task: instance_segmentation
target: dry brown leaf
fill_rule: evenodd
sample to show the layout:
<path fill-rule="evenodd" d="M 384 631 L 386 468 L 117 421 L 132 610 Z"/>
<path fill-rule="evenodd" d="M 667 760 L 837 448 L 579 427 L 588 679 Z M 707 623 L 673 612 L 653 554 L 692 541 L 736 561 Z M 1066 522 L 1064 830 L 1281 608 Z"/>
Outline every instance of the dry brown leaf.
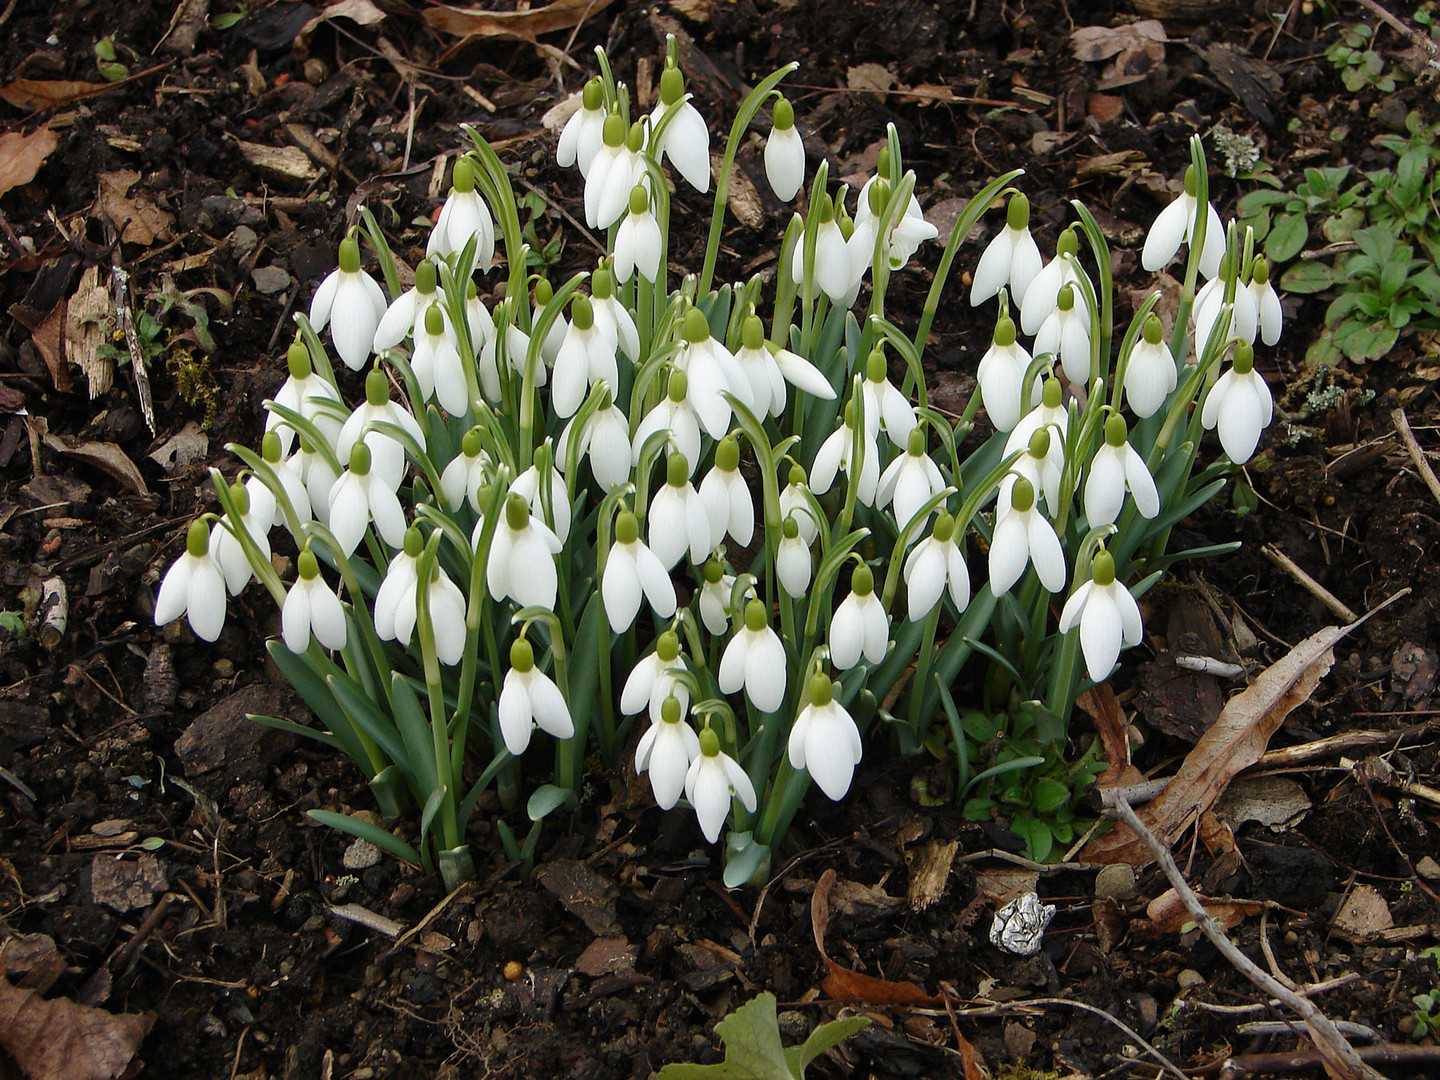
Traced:
<path fill-rule="evenodd" d="M 158 239 L 167 240 L 171 238 L 170 225 L 174 219 L 173 215 L 163 210 L 147 197 L 140 195 L 132 196 L 128 194 L 131 188 L 141 177 L 136 170 L 119 170 L 99 175 L 101 208 L 121 232 L 121 241 L 148 246 Z"/>
<path fill-rule="evenodd" d="M 1103 749 L 1108 768 L 1095 779 L 1096 786 L 1104 788 L 1133 784 L 1144 779 L 1143 773 L 1131 764 L 1130 726 L 1116 697 L 1108 683 L 1102 683 L 1076 697 L 1076 705 L 1094 721 Z"/>
<path fill-rule="evenodd" d="M 880 63 L 863 63 L 847 69 L 847 86 L 853 90 L 886 92 L 896 84 L 896 76 Z"/>
<path fill-rule="evenodd" d="M 591 18 L 610 5 L 613 0 L 555 0 L 550 4 L 529 10 L 493 11 L 478 7 L 464 8 L 442 5 L 429 6 L 424 13 L 427 23 L 434 28 L 461 37 L 513 36 L 533 40 L 537 35 L 572 28 L 587 18 Z"/>
<path fill-rule="evenodd" d="M 115 87 L 117 83 L 94 83 L 74 81 L 17 79 L 0 89 L 0 99 L 19 109 L 30 111 L 57 108 L 107 92 Z"/>
<path fill-rule="evenodd" d="M 308 156 L 301 148 L 293 146 L 276 147 L 236 139 L 237 146 L 243 156 L 250 163 L 273 177 L 296 182 L 308 182 L 320 175 Z"/>
<path fill-rule="evenodd" d="M 68 302 L 65 320 L 65 348 L 69 359 L 80 366 L 88 381 L 90 400 L 108 392 L 113 382 L 114 360 L 99 356 L 99 348 L 105 337 L 107 317 L 111 310 L 109 291 L 100 281 L 99 265 L 92 265 L 84 271 L 75 293 Z"/>
<path fill-rule="evenodd" d="M 32 1080 L 114 1080 L 127 1070 L 155 1018 L 150 1014 L 112 1014 L 104 1010 L 82 1006 L 63 998 L 45 1000 L 32 991 L 13 986 L 7 979 L 0 978 L 0 1044 L 14 1059 L 22 1072 Z"/>
<path fill-rule="evenodd" d="M 1233 777 L 1256 762 L 1264 752 L 1269 740 L 1289 713 L 1309 698 L 1318 682 L 1333 664 L 1333 645 L 1358 623 L 1340 627 L 1327 627 L 1298 644 L 1287 655 L 1260 674 L 1252 685 L 1228 701 L 1215 723 L 1203 734 L 1159 796 L 1135 812 L 1162 844 L 1171 845 L 1191 822 L 1213 806 Z M 1118 823 L 1110 832 L 1089 842 L 1079 856 L 1084 862 L 1126 862 L 1138 867 L 1149 865 L 1153 860 L 1148 848 L 1128 827 Z"/>
<path fill-rule="evenodd" d="M 1156 20 L 1144 20 L 1118 27 L 1078 27 L 1071 35 L 1072 48 L 1078 59 L 1092 63 L 1114 57 L 1102 72 L 1096 88 L 1103 91 L 1140 81 L 1164 60 L 1167 36 L 1163 24 Z"/>
<path fill-rule="evenodd" d="M 45 124 L 26 136 L 17 132 L 8 132 L 0 136 L 0 195 L 32 181 L 41 166 L 58 144 L 58 135 Z"/>
<path fill-rule="evenodd" d="M 1167 935 L 1181 932 L 1194 921 L 1176 890 L 1172 888 L 1149 902 L 1146 912 L 1151 924 L 1144 929 L 1150 934 Z M 1251 901 L 1218 900 L 1199 897 L 1207 913 L 1227 929 L 1237 926 L 1250 916 L 1258 914 L 1263 910 L 1263 904 Z"/>
<path fill-rule="evenodd" d="M 816 883 L 812 897 L 811 909 L 812 929 L 817 950 L 830 972 L 822 981 L 821 990 L 834 1001 L 858 1001 L 873 1004 L 899 1003 L 912 1004 L 933 1004 L 941 1000 L 926 993 L 913 983 L 884 980 L 845 968 L 829 958 L 824 945 L 824 939 L 830 917 L 832 892 L 836 889 L 837 875 L 833 869 L 827 869 Z"/>
<path fill-rule="evenodd" d="M 765 215 L 758 191 L 741 169 L 734 169 L 731 173 L 727 205 L 731 211 L 742 224 L 751 229 L 759 228 L 765 222 Z M 718 176 L 722 159 L 717 155 L 712 155 L 712 168 Z"/>
<path fill-rule="evenodd" d="M 386 17 L 384 11 L 379 8 L 370 0 L 337 0 L 325 7 L 302 27 L 296 38 L 302 43 L 306 41 L 317 27 L 329 20 L 344 17 L 361 26 L 368 26 L 378 23 Z"/>
<path fill-rule="evenodd" d="M 138 469 L 118 446 L 113 443 L 81 440 L 69 436 L 50 433 L 45 417 L 29 417 L 27 422 L 43 439 L 46 446 L 98 468 L 115 478 L 135 493 L 143 496 L 150 494 Z"/>

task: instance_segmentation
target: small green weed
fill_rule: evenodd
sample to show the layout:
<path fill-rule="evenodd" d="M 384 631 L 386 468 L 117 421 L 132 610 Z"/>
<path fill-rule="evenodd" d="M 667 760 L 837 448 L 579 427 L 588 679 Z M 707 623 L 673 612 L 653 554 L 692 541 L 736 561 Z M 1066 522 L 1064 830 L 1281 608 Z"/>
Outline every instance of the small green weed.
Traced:
<path fill-rule="evenodd" d="M 659 1071 L 658 1080 L 802 1080 L 806 1069 L 814 1059 L 866 1026 L 870 1022 L 864 1017 L 852 1017 L 831 1021 L 816 1028 L 801 1046 L 782 1047 L 775 996 L 767 991 L 737 1009 L 717 1024 L 716 1029 L 725 1045 L 725 1060 L 719 1064 L 703 1065 L 688 1063 L 669 1064 Z"/>

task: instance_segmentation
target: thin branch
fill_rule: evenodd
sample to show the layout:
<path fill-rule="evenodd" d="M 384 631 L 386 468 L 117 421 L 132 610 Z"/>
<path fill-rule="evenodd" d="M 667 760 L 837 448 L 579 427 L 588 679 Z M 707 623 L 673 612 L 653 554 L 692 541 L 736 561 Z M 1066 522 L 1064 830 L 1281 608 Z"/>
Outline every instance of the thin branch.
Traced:
<path fill-rule="evenodd" d="M 1406 449 L 1427 487 L 1438 502 L 1440 502 L 1440 480 L 1432 469 L 1411 429 L 1404 411 L 1398 408 L 1392 411 L 1392 419 Z"/>

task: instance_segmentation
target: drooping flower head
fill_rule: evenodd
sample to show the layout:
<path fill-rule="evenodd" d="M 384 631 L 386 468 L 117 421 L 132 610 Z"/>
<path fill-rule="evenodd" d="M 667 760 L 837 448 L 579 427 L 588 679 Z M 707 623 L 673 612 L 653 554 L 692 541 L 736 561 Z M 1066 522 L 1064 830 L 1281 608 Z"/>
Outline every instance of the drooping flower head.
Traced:
<path fill-rule="evenodd" d="M 874 576 L 870 568 L 862 563 L 852 571 L 850 594 L 841 602 L 832 619 L 830 634 L 830 657 L 836 668 L 845 671 L 855 666 L 862 657 L 872 666 L 884 661 L 889 639 L 889 623 L 884 608 L 874 590 Z"/>
<path fill-rule="evenodd" d="M 1081 273 L 1078 262 L 1079 238 L 1075 227 L 1071 226 L 1061 233 L 1056 244 L 1056 256 L 1035 275 L 1018 305 L 1020 313 L 1019 323 L 1026 334 L 1035 335 L 1058 305 L 1060 292 L 1066 284 L 1073 284 L 1075 305 L 1088 325 L 1090 314 L 1084 292 L 1080 289 Z"/>
<path fill-rule="evenodd" d="M 186 536 L 186 550 L 166 573 L 156 598 L 154 621 L 157 626 L 162 626 L 185 614 L 195 635 L 205 641 L 215 641 L 223 628 L 226 612 L 226 588 L 222 570 L 210 554 L 210 529 L 204 518 L 197 518 L 189 527 Z"/>
<path fill-rule="evenodd" d="M 297 558 L 297 579 L 288 592 L 281 611 L 283 642 L 292 653 L 300 654 L 306 651 L 312 636 L 324 648 L 334 650 L 344 649 L 347 639 L 347 625 L 343 607 L 336 593 L 329 588 L 320 575 L 318 561 L 307 544 Z"/>
<path fill-rule="evenodd" d="M 1170 393 L 1176 388 L 1178 376 L 1174 358 L 1163 339 L 1164 331 L 1159 318 L 1152 313 L 1146 319 L 1140 341 L 1136 342 L 1126 368 L 1124 383 L 1125 402 L 1139 418 L 1147 418 L 1159 410 Z"/>
<path fill-rule="evenodd" d="M 1201 416 L 1202 425 L 1207 430 L 1217 428 L 1223 450 L 1233 463 L 1243 465 L 1253 456 L 1261 433 L 1273 418 L 1273 400 L 1268 386 L 1253 366 L 1253 348 L 1243 341 L 1236 344 L 1232 368 L 1219 378 L 1206 397 Z"/>
<path fill-rule="evenodd" d="M 800 710 L 789 736 L 787 750 L 792 768 L 807 770 L 828 798 L 838 802 L 849 790 L 855 767 L 861 759 L 863 750 L 858 729 L 848 711 L 833 699 L 833 682 L 822 672 L 817 672 L 807 685 L 807 704 Z"/>
<path fill-rule="evenodd" d="M 653 150 L 658 161 L 668 157 L 672 165 L 689 184 L 702 194 L 708 191 L 710 179 L 709 130 L 704 118 L 686 97 L 684 78 L 671 57 L 667 57 L 660 81 L 660 99 L 650 117 L 652 129 L 658 128 L 663 118 L 674 109 Z"/>
<path fill-rule="evenodd" d="M 1283 324 L 1283 311 L 1277 292 L 1271 279 L 1269 261 L 1263 256 L 1257 255 L 1252 262 L 1250 277 L 1247 287 L 1255 303 L 1258 317 L 1260 339 L 1267 346 L 1274 346 L 1280 338 Z"/>
<path fill-rule="evenodd" d="M 1033 352 L 1038 355 L 1048 352 L 1058 354 L 1067 379 L 1074 385 L 1085 386 L 1089 382 L 1091 365 L 1091 326 L 1085 307 L 1076 303 L 1077 288 L 1072 282 L 1061 286 L 1057 299 L 1057 306 L 1045 319 L 1035 336 Z"/>
<path fill-rule="evenodd" d="M 997 322 L 991 346 L 982 358 L 977 370 L 977 379 L 982 403 L 997 431 L 1009 432 L 1019 421 L 1023 411 L 1023 381 L 1031 361 L 1030 355 L 1017 341 L 1015 323 L 1009 316 L 1002 316 Z"/>
<path fill-rule="evenodd" d="M 498 600 L 509 597 L 522 607 L 539 606 L 553 610 L 558 586 L 555 558 L 563 548 L 558 537 L 543 521 L 535 517 L 524 495 L 511 491 L 505 498 L 503 516 L 496 529 L 486 567 L 487 585 L 492 598 Z"/>
<path fill-rule="evenodd" d="M 1116 578 L 1113 556 L 1101 548 L 1091 562 L 1091 580 L 1083 584 L 1066 602 L 1059 621 L 1059 631 L 1065 634 L 1079 624 L 1082 650 L 1090 677 L 1096 684 L 1105 680 L 1113 670 L 1121 648 L 1139 644 L 1143 630 L 1139 608 L 1133 596 Z"/>
<path fill-rule="evenodd" d="M 663 254 L 663 242 L 660 227 L 652 207 L 652 199 L 645 185 L 641 183 L 632 187 L 629 204 L 629 212 L 621 222 L 614 242 L 614 268 L 617 281 L 625 283 L 635 271 L 648 281 L 655 282 L 659 276 Z"/>
<path fill-rule="evenodd" d="M 1020 305 L 1031 282 L 1041 269 L 1043 262 L 1039 249 L 1029 230 L 1030 209 L 1029 200 L 1024 194 L 1015 193 L 1007 205 L 1006 226 L 992 239 L 981 256 L 974 272 L 969 303 L 975 306 L 996 295 L 1002 287 L 1008 288 L 1013 303 Z M 1042 351 L 1037 344 L 1036 351 Z"/>
<path fill-rule="evenodd" d="M 1066 574 L 1064 552 L 1052 525 L 1037 509 L 1035 488 L 1031 481 L 1023 477 L 1016 480 L 1010 492 L 1012 511 L 997 519 L 989 555 L 990 582 L 993 595 L 1002 596 L 1016 583 L 1032 563 L 1042 584 L 1048 592 L 1057 593 L 1065 587 Z"/>
<path fill-rule="evenodd" d="M 498 705 L 499 722 L 506 749 L 517 757 L 528 747 L 533 729 L 537 726 L 557 739 L 567 739 L 575 735 L 573 721 L 563 695 L 553 681 L 535 666 L 533 648 L 523 636 L 511 644 L 510 655 L 511 668 L 505 677 Z"/>
<path fill-rule="evenodd" d="M 636 751 L 635 766 L 637 773 L 648 772 L 656 805 L 663 810 L 670 810 L 683 794 L 690 765 L 701 753 L 700 740 L 694 731 L 682 718 L 681 702 L 672 695 L 663 701 L 659 721 L 651 724 L 641 737 Z"/>
<path fill-rule="evenodd" d="M 692 563 L 702 565 L 719 539 L 712 535 L 710 520 L 704 504 L 689 478 L 690 467 L 683 454 L 671 453 L 666 464 L 666 481 L 653 496 L 647 519 L 649 546 L 667 570 L 675 566 L 688 549 Z"/>
<path fill-rule="evenodd" d="M 566 168 L 577 164 L 582 176 L 588 176 L 590 165 L 602 146 L 606 112 L 604 106 L 604 84 L 597 75 L 586 83 L 581 96 L 581 106 L 568 119 L 557 142 L 556 153 L 557 164 Z"/>
<path fill-rule="evenodd" d="M 648 706 L 648 714 L 652 724 L 658 724 L 662 718 L 662 708 L 666 700 L 673 697 L 679 701 L 682 712 L 689 707 L 690 690 L 681 677 L 685 672 L 685 662 L 681 653 L 679 636 L 671 629 L 657 635 L 654 651 L 637 661 L 623 687 L 620 700 L 622 715 L 635 715 Z"/>
<path fill-rule="evenodd" d="M 758 805 L 753 785 L 744 770 L 734 759 L 720 750 L 719 737 L 707 726 L 699 735 L 700 753 L 691 763 L 685 780 L 685 792 L 708 843 L 717 842 L 730 810 L 732 798 L 738 798 L 749 812 L 754 812 Z"/>
<path fill-rule="evenodd" d="M 406 527 L 404 513 L 394 489 L 373 465 L 370 447 L 364 442 L 357 441 L 350 451 L 347 469 L 335 482 L 329 494 L 330 529 L 342 551 L 347 557 L 354 552 L 372 520 L 381 539 L 392 548 L 402 547 Z"/>
<path fill-rule="evenodd" d="M 334 386 L 314 370 L 308 348 L 298 339 L 287 350 L 288 377 L 274 395 L 274 403 L 296 413 L 314 426 L 333 448 L 339 436 L 340 422 L 325 406 L 326 402 L 340 404 L 340 395 Z M 289 455 L 297 430 L 277 412 L 267 412 L 265 433 L 278 432 L 281 455 Z"/>
<path fill-rule="evenodd" d="M 1128 442 L 1125 421 L 1117 412 L 1107 418 L 1104 429 L 1105 441 L 1092 460 L 1083 498 L 1087 521 L 1091 527 L 1113 523 L 1119 516 L 1126 491 L 1131 492 L 1138 512 L 1148 520 L 1158 516 L 1160 503 L 1155 483 L 1144 460 Z"/>
<path fill-rule="evenodd" d="M 1140 262 L 1147 271 L 1157 271 L 1169 263 L 1183 244 L 1193 243 L 1199 209 L 1197 180 L 1193 164 L 1186 169 L 1183 192 L 1160 212 L 1147 235 Z M 1207 203 L 1205 207 L 1206 225 L 1199 270 L 1209 279 L 1217 276 L 1225 245 L 1224 227 L 1216 211 Z"/>
<path fill-rule="evenodd" d="M 255 575 L 240 536 L 242 531 L 257 548 L 259 557 L 264 561 L 269 561 L 271 550 L 267 535 L 274 522 L 276 499 L 267 487 L 253 479 L 247 483 L 236 483 L 230 486 L 229 493 L 239 516 L 237 520 L 227 514 L 216 523 L 211 535 L 211 554 L 224 573 L 228 593 L 236 596 Z"/>
<path fill-rule="evenodd" d="M 698 492 L 710 521 L 712 541 L 718 544 L 728 533 L 740 547 L 748 546 L 754 534 L 754 505 L 749 488 L 739 470 L 740 452 L 738 443 L 733 435 L 726 435 L 716 446 L 714 464 L 703 479 Z"/>
<path fill-rule="evenodd" d="M 793 104 L 778 94 L 772 109 L 773 126 L 765 144 L 764 160 L 767 179 L 777 198 L 786 204 L 794 199 L 804 181 L 805 159 L 803 142 L 794 122 Z"/>
<path fill-rule="evenodd" d="M 353 236 L 347 236 L 339 245 L 339 266 L 323 280 L 312 298 L 309 315 L 310 321 L 317 332 L 330 324 L 331 336 L 337 352 L 349 368 L 358 371 L 369 359 L 376 332 L 387 305 L 381 287 L 360 268 L 359 245 Z"/>
<path fill-rule="evenodd" d="M 662 562 L 639 538 L 639 524 L 634 514 L 625 509 L 616 518 L 614 543 L 607 557 L 602 578 L 602 601 L 612 629 L 617 634 L 622 633 L 633 624 L 643 595 L 657 616 L 668 618 L 676 612 L 676 596 L 674 587 Z"/>
<path fill-rule="evenodd" d="M 919 543 L 907 557 L 904 566 L 904 574 L 908 595 L 908 614 L 910 621 L 919 621 L 929 615 L 947 588 L 958 611 L 964 612 L 970 601 L 970 580 L 955 520 L 948 512 L 942 511 L 935 519 L 931 534 Z"/>
<path fill-rule="evenodd" d="M 720 690 L 727 694 L 737 692 L 743 687 L 751 702 L 762 712 L 773 712 L 782 704 L 787 680 L 785 648 L 779 636 L 770 625 L 765 605 L 758 600 L 752 600 L 745 605 L 744 624 L 728 644 L 722 657 L 717 677 Z"/>

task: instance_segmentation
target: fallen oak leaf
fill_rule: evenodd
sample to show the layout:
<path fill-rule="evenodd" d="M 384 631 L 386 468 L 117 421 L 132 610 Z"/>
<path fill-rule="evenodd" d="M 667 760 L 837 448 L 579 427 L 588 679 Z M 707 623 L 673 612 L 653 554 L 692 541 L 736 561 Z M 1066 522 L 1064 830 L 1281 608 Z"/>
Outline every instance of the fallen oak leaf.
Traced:
<path fill-rule="evenodd" d="M 466 37 L 512 36 L 532 40 L 540 34 L 574 28 L 586 18 L 608 7 L 612 0 L 555 0 L 550 4 L 529 10 L 493 11 L 482 8 L 462 8 L 445 5 L 436 5 L 425 10 L 424 18 L 431 27 L 456 36 Z"/>
<path fill-rule="evenodd" d="M 1172 888 L 1149 902 L 1146 909 L 1149 925 L 1142 923 L 1133 924 L 1136 929 L 1155 936 L 1177 934 L 1194 925 L 1194 919 L 1176 890 Z M 1259 914 L 1264 908 L 1264 904 L 1258 902 L 1208 898 L 1197 894 L 1206 912 L 1226 929 L 1240 925 L 1247 917 Z"/>
<path fill-rule="evenodd" d="M 0 99 L 17 108 L 27 111 L 57 108 L 110 91 L 118 84 L 112 83 L 94 83 L 78 81 L 17 79 L 0 88 Z"/>
<path fill-rule="evenodd" d="M 154 1023 L 154 1014 L 113 1014 L 104 1010 L 78 1005 L 66 998 L 44 999 L 34 992 L 14 985 L 0 977 L 0 1045 L 13 1058 L 23 1073 L 32 1080 L 114 1080 L 127 1071 L 140 1045 Z"/>
<path fill-rule="evenodd" d="M 149 246 L 157 239 L 169 240 L 174 216 L 143 195 L 129 195 L 130 189 L 141 179 L 138 171 L 126 169 L 104 173 L 99 176 L 100 204 L 103 211 L 117 227 L 122 229 L 121 238 L 123 242 Z"/>
<path fill-rule="evenodd" d="M 8 132 L 0 136 L 0 195 L 31 182 L 46 159 L 58 144 L 58 136 L 46 123 L 26 136 L 17 132 Z"/>

